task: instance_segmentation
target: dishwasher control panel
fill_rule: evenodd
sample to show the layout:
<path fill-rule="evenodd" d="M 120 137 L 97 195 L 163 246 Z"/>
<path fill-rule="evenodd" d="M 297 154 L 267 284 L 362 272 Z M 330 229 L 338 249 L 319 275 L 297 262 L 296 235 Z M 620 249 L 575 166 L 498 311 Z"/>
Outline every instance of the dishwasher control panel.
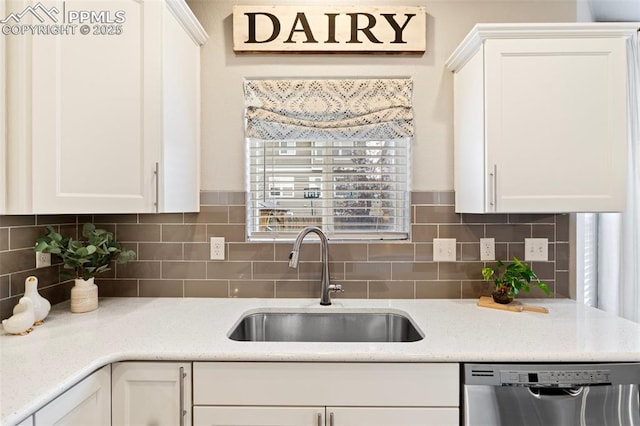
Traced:
<path fill-rule="evenodd" d="M 560 370 L 546 371 L 520 371 L 516 370 L 510 371 L 500 371 L 500 382 L 502 386 L 553 387 L 567 387 L 591 385 L 607 385 L 611 384 L 610 371 L 603 369 L 595 370 L 570 370 L 564 371 Z"/>
<path fill-rule="evenodd" d="M 589 386 L 625 385 L 630 384 L 640 386 L 640 363 L 560 364 L 470 364 L 464 364 L 464 385 L 469 386 L 528 387 L 549 388 L 565 388 Z"/>

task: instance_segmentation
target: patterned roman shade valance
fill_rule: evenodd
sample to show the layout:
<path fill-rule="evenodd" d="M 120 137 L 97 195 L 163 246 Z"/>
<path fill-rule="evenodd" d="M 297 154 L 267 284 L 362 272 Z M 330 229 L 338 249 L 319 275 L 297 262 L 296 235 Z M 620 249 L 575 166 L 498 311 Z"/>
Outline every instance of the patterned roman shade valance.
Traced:
<path fill-rule="evenodd" d="M 245 80 L 244 88 L 245 100 L 245 137 L 268 140 L 385 140 L 412 137 L 414 132 L 412 104 L 412 81 L 408 79 L 328 79 L 324 80 L 290 79 L 276 80 Z"/>

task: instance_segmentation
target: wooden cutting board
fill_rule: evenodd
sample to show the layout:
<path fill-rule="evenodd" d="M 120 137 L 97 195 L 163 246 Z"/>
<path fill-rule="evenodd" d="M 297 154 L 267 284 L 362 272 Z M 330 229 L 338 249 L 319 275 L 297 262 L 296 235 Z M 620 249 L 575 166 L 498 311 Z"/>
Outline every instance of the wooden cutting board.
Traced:
<path fill-rule="evenodd" d="M 499 304 L 493 301 L 492 297 L 488 296 L 481 296 L 478 301 L 477 306 L 495 309 L 504 310 L 515 312 L 529 311 L 533 312 L 542 313 L 549 313 L 549 310 L 547 308 L 539 306 L 525 305 L 518 301 L 514 301 L 508 304 Z"/>

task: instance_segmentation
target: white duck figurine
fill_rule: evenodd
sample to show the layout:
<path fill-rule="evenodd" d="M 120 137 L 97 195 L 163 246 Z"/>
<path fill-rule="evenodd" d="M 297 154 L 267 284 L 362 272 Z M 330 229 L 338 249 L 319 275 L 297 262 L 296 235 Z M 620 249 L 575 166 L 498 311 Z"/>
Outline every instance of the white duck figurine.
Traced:
<path fill-rule="evenodd" d="M 35 319 L 33 304 L 32 300 L 28 297 L 22 297 L 14 308 L 13 311 L 13 316 L 2 321 L 3 326 L 5 331 L 12 334 L 19 334 L 23 335 L 29 333 L 32 329 Z"/>
<path fill-rule="evenodd" d="M 37 286 L 38 286 L 38 279 L 34 276 L 30 276 L 25 279 L 25 292 L 24 296 L 28 297 L 32 300 L 34 309 L 35 319 L 34 325 L 41 325 L 49 313 L 51 306 L 50 302 L 39 294 Z"/>

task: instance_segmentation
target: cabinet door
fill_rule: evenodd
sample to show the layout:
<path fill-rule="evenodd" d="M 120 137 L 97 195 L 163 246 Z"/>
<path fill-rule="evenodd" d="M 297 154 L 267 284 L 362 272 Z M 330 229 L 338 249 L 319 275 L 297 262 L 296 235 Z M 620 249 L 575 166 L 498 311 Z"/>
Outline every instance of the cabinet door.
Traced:
<path fill-rule="evenodd" d="M 112 384 L 113 388 L 112 395 L 113 404 L 112 408 L 113 424 L 123 426 L 134 425 L 174 426 L 191 424 L 191 363 L 122 362 L 113 364 Z"/>
<path fill-rule="evenodd" d="M 110 366 L 106 366 L 86 378 L 41 409 L 35 413 L 35 426 L 44 426 L 58 425 L 63 426 L 85 426 L 89 425 L 106 426 L 111 424 L 111 400 L 110 385 L 111 371 Z"/>
<path fill-rule="evenodd" d="M 517 212 L 615 211 L 623 208 L 625 198 L 627 127 L 626 90 L 627 71 L 625 39 L 618 38 L 535 39 L 513 40 L 494 39 L 485 41 L 486 171 L 487 189 L 496 205 L 486 211 Z"/>
<path fill-rule="evenodd" d="M 56 7 L 60 11 L 106 11 L 112 18 L 121 10 L 126 20 L 113 26 L 84 25 L 91 33 L 84 35 L 78 30 L 72 35 L 33 37 L 32 56 L 32 144 L 33 210 L 38 213 L 151 212 L 154 208 L 157 180 L 154 173 L 156 163 L 160 161 L 162 99 L 161 90 L 161 42 L 162 2 L 123 0 L 115 2 L 100 2 L 85 0 L 42 1 L 46 8 Z M 94 35 L 95 28 L 109 30 L 119 24 L 122 32 L 109 35 Z"/>
<path fill-rule="evenodd" d="M 194 409 L 194 426 L 324 426 L 325 422 L 324 417 L 325 410 L 324 407 L 246 407 L 196 406 Z"/>
<path fill-rule="evenodd" d="M 163 14 L 163 114 L 162 122 L 163 136 L 163 145 L 160 175 L 159 212 L 176 212 L 199 211 L 200 159 L 200 46 L 194 42 L 174 16 L 165 6 Z"/>
<path fill-rule="evenodd" d="M 426 426 L 430 425 L 437 426 L 457 426 L 459 423 L 459 412 L 457 408 L 387 408 L 365 407 L 360 408 L 346 407 L 327 407 L 327 426 Z"/>

